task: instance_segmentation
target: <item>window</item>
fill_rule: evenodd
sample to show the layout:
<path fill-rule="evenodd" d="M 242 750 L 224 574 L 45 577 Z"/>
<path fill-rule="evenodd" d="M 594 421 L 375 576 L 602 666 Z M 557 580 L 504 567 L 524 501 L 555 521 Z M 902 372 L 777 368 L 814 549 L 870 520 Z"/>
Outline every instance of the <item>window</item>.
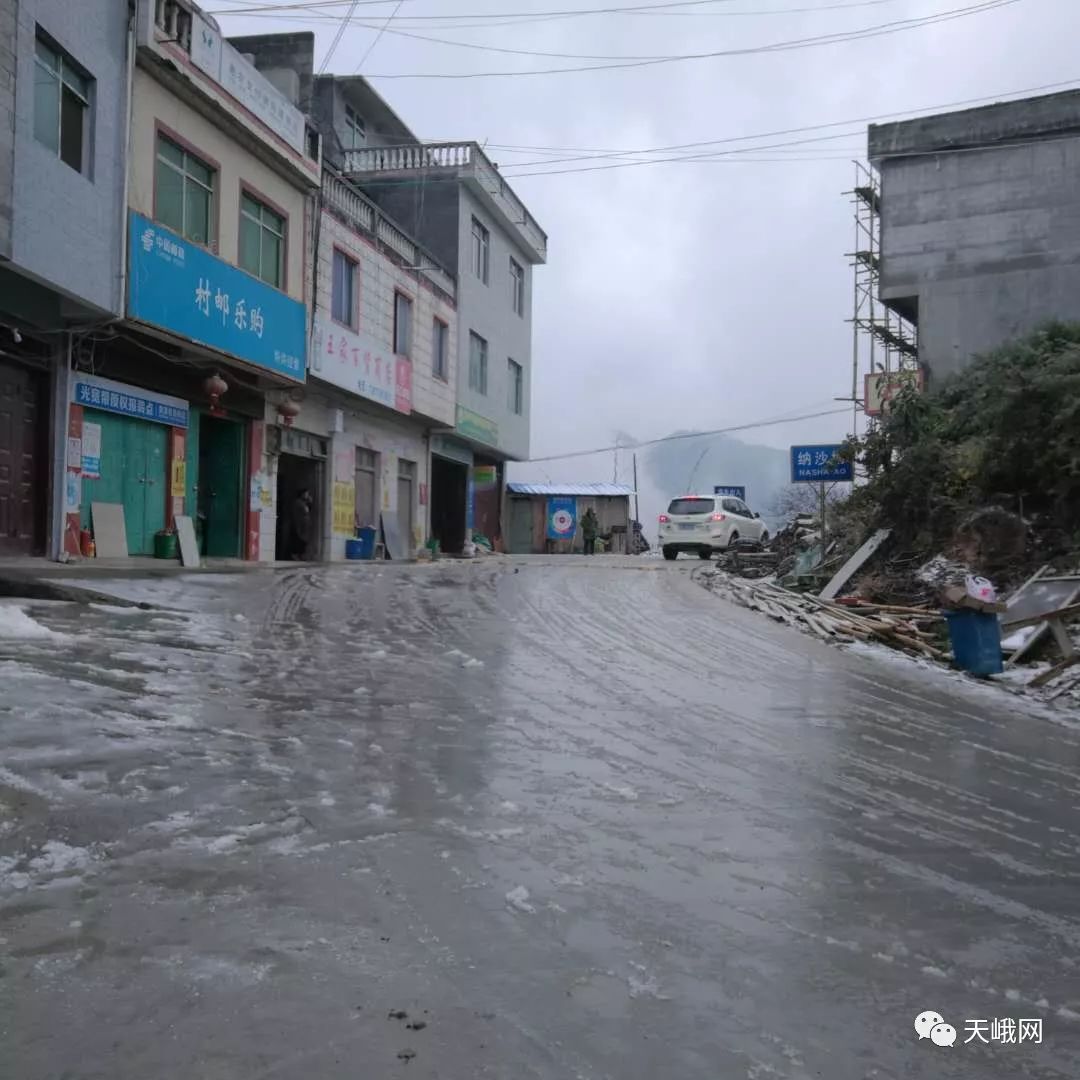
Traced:
<path fill-rule="evenodd" d="M 378 455 L 373 451 L 359 446 L 356 450 L 355 485 L 356 497 L 356 521 L 359 526 L 378 526 L 378 500 L 377 495 Z"/>
<path fill-rule="evenodd" d="M 488 342 L 474 332 L 470 331 L 469 388 L 483 395 L 487 395 L 488 379 Z"/>
<path fill-rule="evenodd" d="M 395 293 L 394 326 L 394 350 L 397 355 L 406 357 L 410 356 L 412 337 L 412 299 L 401 293 Z"/>
<path fill-rule="evenodd" d="M 71 60 L 58 49 L 38 37 L 36 44 L 34 75 L 34 131 L 36 139 L 79 173 L 88 172 L 87 152 L 90 91 L 90 80 L 76 69 Z"/>
<path fill-rule="evenodd" d="M 155 216 L 158 221 L 193 242 L 212 247 L 214 240 L 215 205 L 214 169 L 163 135 L 158 136 L 155 193 Z"/>
<path fill-rule="evenodd" d="M 668 514 L 682 516 L 699 515 L 703 516 L 714 512 L 714 499 L 710 497 L 699 497 L 692 496 L 683 498 L 677 498 L 671 501 L 668 508 Z"/>
<path fill-rule="evenodd" d="M 250 273 L 274 287 L 284 287 L 285 218 L 252 196 L 244 192 L 241 197 L 239 265 Z"/>
<path fill-rule="evenodd" d="M 366 124 L 363 118 L 350 106 L 346 104 L 345 111 L 345 137 L 343 149 L 347 150 L 360 148 L 366 145 Z"/>
<path fill-rule="evenodd" d="M 512 306 L 515 313 L 524 317 L 525 307 L 525 273 L 523 268 L 512 256 L 509 261 L 510 265 L 511 289 Z"/>
<path fill-rule="evenodd" d="M 443 380 L 448 380 L 448 362 L 449 328 L 447 324 L 436 318 L 433 325 L 433 376 Z"/>
<path fill-rule="evenodd" d="M 486 227 L 473 216 L 472 221 L 472 268 L 475 275 L 483 282 L 487 284 L 489 280 L 490 249 L 490 234 Z"/>
<path fill-rule="evenodd" d="M 346 255 L 342 251 L 335 249 L 333 253 L 333 271 L 331 309 L 332 318 L 344 325 L 356 330 L 356 280 L 357 262 Z"/>
<path fill-rule="evenodd" d="M 523 414 L 524 398 L 523 367 L 512 359 L 508 359 L 508 407 L 512 414 L 519 415 Z"/>

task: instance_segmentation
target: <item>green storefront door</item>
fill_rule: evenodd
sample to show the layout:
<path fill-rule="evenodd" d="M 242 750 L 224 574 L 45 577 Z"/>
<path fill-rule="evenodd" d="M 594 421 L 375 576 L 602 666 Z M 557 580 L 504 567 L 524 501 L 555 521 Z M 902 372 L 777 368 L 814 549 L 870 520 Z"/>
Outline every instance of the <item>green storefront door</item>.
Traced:
<path fill-rule="evenodd" d="M 164 528 L 168 490 L 167 455 L 169 429 L 163 425 L 88 409 L 84 413 L 84 424 L 97 424 L 101 430 L 99 479 L 83 479 L 81 524 L 90 526 L 92 502 L 119 503 L 123 505 L 129 555 L 152 555 L 154 534 Z"/>
<path fill-rule="evenodd" d="M 243 423 L 227 418 L 198 413 L 198 507 L 204 521 L 204 554 L 212 558 L 235 558 L 241 556 L 244 527 L 245 428 Z M 194 456 L 189 448 L 189 460 Z"/>

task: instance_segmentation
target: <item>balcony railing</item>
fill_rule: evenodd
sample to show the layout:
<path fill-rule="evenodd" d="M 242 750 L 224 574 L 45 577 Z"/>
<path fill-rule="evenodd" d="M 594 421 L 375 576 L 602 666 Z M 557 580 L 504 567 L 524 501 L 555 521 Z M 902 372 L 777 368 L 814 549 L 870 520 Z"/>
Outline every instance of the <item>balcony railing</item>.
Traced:
<path fill-rule="evenodd" d="M 350 175 L 442 170 L 450 170 L 472 177 L 499 207 L 507 218 L 521 233 L 525 241 L 536 253 L 541 261 L 546 261 L 547 236 L 478 144 L 474 142 L 460 143 L 431 143 L 382 147 L 375 146 L 345 152 L 345 172 Z"/>
<path fill-rule="evenodd" d="M 456 279 L 436 263 L 433 257 L 347 181 L 328 168 L 324 168 L 322 194 L 324 204 L 343 218 L 354 228 L 373 237 L 400 256 L 409 268 L 421 267 L 421 273 L 436 287 L 452 300 L 456 298 Z"/>

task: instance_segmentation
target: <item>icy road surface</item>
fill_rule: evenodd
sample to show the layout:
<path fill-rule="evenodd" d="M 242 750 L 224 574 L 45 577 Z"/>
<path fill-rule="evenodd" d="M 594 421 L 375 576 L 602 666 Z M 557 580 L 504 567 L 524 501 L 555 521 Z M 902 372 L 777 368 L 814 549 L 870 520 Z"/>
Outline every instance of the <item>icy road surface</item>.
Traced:
<path fill-rule="evenodd" d="M 693 564 L 599 558 L 340 568 L 106 584 L 115 592 L 156 603 L 153 612 L 41 604 L 0 617 L 0 1074 L 20 1080 L 381 1080 L 388 1077 L 522 1080 L 860 1080 L 1069 1078 L 1080 1076 L 1080 733 L 1063 719 L 1021 712 L 1007 695 L 826 647 L 712 596 L 689 580 Z M 1042 1043 L 987 1041 L 993 1020 L 1041 1020 Z M 931 1009 L 958 1032 L 953 1047 L 917 1039 L 913 1019 Z"/>

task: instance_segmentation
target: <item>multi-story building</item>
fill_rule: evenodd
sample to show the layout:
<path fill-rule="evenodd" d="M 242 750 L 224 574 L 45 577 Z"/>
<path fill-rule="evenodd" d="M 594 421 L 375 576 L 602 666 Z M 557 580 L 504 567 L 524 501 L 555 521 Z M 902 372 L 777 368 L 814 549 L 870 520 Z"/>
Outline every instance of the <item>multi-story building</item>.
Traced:
<path fill-rule="evenodd" d="M 60 553 L 68 510 L 78 508 L 78 471 L 69 483 L 66 459 L 72 360 L 92 364 L 103 346 L 106 324 L 120 316 L 123 308 L 124 164 L 129 81 L 129 13 L 127 4 L 113 0 L 83 0 L 75 20 L 69 0 L 0 0 L 0 555 Z"/>
<path fill-rule="evenodd" d="M 329 511 L 320 518 L 324 556 L 341 559 L 356 527 L 370 526 L 401 537 L 399 552 L 410 554 L 433 536 L 445 551 L 460 551 L 465 539 L 467 478 L 465 465 L 441 466 L 431 455 L 432 434 L 454 428 L 457 361 L 456 278 L 331 163 L 324 167 L 310 288 L 314 303 L 308 386 L 297 427 L 329 434 L 332 494 Z M 314 35 L 298 34 L 236 39 L 231 42 L 302 109 L 310 111 L 314 60 Z"/>
<path fill-rule="evenodd" d="M 932 378 L 960 371 L 974 357 L 1051 319 L 1080 320 L 1080 188 L 1075 181 L 1080 165 L 1080 91 L 1070 91 L 870 127 L 868 153 L 880 176 L 880 299 L 918 327 L 919 359 Z"/>
<path fill-rule="evenodd" d="M 457 490 L 463 466 L 468 470 L 468 524 L 488 536 L 500 536 L 505 462 L 529 457 L 533 268 L 546 260 L 548 238 L 476 142 L 423 144 L 363 78 L 313 75 L 302 35 L 270 35 L 233 40 L 240 51 L 252 53 L 261 71 L 280 85 L 291 78 L 322 134 L 324 160 L 426 248 L 421 267 L 447 268 L 457 278 L 456 380 L 453 422 L 431 436 L 433 498 L 440 489 Z"/>
<path fill-rule="evenodd" d="M 94 521 L 94 503 L 122 504 L 129 554 L 150 554 L 157 534 L 184 513 L 194 518 L 203 553 L 211 557 L 273 558 L 276 550 L 277 457 L 289 453 L 315 463 L 316 476 L 325 471 L 326 443 L 289 442 L 289 427 L 305 377 L 308 333 L 306 302 L 313 199 L 320 177 L 318 140 L 299 111 L 220 35 L 214 22 L 185 0 L 136 0 L 125 180 L 118 185 L 126 211 L 127 254 L 124 322 L 75 357 L 68 439 L 82 449 L 69 518 L 68 540 Z"/>

